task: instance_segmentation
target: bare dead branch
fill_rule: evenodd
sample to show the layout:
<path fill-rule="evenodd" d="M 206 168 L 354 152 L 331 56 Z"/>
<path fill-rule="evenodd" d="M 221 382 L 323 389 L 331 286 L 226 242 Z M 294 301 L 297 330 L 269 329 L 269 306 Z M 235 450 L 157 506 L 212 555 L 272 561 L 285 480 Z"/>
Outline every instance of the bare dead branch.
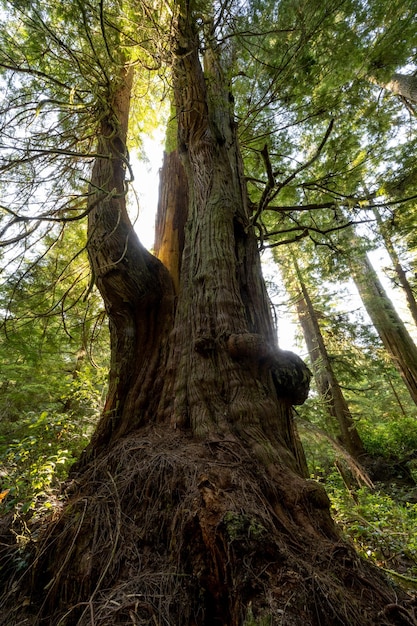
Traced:
<path fill-rule="evenodd" d="M 300 173 L 312 165 L 319 157 L 332 131 L 334 124 L 335 119 L 332 119 L 320 144 L 317 149 L 315 153 L 308 161 L 303 164 L 298 168 L 279 185 L 272 198 L 277 196 L 277 195 L 282 188 L 286 186 Z"/>
<path fill-rule="evenodd" d="M 271 211 L 283 213 L 287 211 L 294 211 L 298 212 L 311 211 L 317 210 L 325 208 L 336 208 L 337 204 L 334 202 L 328 202 L 324 203 L 317 203 L 298 205 L 268 206 L 266 210 Z"/>
<path fill-rule="evenodd" d="M 300 173 L 312 165 L 319 157 L 332 131 L 334 124 L 334 118 L 330 122 L 325 134 L 314 155 L 307 161 L 301 165 L 288 176 L 285 180 L 280 183 L 276 184 L 268 151 L 266 144 L 261 152 L 261 153 L 265 163 L 268 179 L 257 210 L 252 219 L 252 224 L 256 223 L 261 213 L 268 208 L 268 204 L 277 196 L 282 189 L 286 186 Z"/>

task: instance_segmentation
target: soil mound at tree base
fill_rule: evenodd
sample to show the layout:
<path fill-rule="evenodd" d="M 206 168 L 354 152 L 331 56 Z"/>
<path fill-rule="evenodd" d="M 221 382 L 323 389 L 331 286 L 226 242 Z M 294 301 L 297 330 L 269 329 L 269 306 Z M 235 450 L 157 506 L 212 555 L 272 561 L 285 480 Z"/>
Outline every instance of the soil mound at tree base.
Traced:
<path fill-rule="evenodd" d="M 8 588 L 3 594 L 0 624 L 113 626 L 126 625 L 212 626 L 271 625 L 351 626 L 416 624 L 412 599 L 392 588 L 376 569 L 361 561 L 352 548 L 340 540 L 328 512 L 328 499 L 321 486 L 276 467 L 266 469 L 233 438 L 201 442 L 183 433 L 163 427 L 147 427 L 122 439 L 107 453 L 89 464 L 65 486 L 64 508 L 43 523 L 38 539 L 28 550 L 29 565 L 24 575 L 15 565 L 14 581 L 9 573 L 13 549 L 5 545 L 2 563 L 9 559 Z"/>

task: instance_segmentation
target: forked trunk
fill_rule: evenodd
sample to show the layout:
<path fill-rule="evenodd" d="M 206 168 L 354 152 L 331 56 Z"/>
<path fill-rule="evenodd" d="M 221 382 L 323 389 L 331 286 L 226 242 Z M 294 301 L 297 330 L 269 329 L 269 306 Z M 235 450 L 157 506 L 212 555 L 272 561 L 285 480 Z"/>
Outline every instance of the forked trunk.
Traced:
<path fill-rule="evenodd" d="M 168 270 L 141 245 L 128 216 L 126 207 L 128 155 L 126 141 L 133 73 L 133 67 L 125 67 L 118 82 L 109 90 L 109 114 L 102 119 L 99 131 L 98 147 L 90 184 L 87 248 L 94 279 L 103 298 L 109 320 L 111 349 L 111 362 L 109 378 L 109 389 L 103 415 L 85 456 L 95 455 L 99 449 L 155 416 L 163 379 L 163 367 L 167 338 L 172 326 L 174 307 L 174 288 Z"/>
<path fill-rule="evenodd" d="M 27 572 L 5 595 L 0 624 L 112 626 L 162 624 L 168 626 L 240 626 L 254 624 L 294 624 L 317 626 L 392 624 L 408 611 L 396 604 L 397 597 L 375 572 L 361 563 L 351 547 L 343 544 L 329 515 L 329 501 L 320 484 L 304 480 L 305 463 L 293 425 L 292 405 L 306 399 L 310 374 L 298 356 L 278 350 L 261 271 L 256 241 L 246 207 L 246 192 L 228 93 L 217 52 L 205 41 L 205 67 L 203 72 L 195 23 L 203 18 L 191 13 L 188 2 L 178 2 L 178 20 L 173 19 L 174 61 L 173 75 L 179 132 L 178 146 L 183 172 L 176 153 L 166 156 L 157 251 L 164 265 L 142 249 L 128 220 L 124 201 L 125 118 L 128 89 L 115 92 L 111 118 L 103 122 L 98 159 L 93 174 L 88 248 L 95 278 L 106 304 L 110 322 L 112 355 L 109 394 L 104 414 L 87 452 L 66 488 L 64 510 L 44 528 Z"/>

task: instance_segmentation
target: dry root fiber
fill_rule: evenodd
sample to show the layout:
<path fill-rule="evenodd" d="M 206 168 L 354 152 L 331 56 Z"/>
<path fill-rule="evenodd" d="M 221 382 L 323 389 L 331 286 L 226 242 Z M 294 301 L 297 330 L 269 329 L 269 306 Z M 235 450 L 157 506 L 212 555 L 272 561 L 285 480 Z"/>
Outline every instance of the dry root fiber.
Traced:
<path fill-rule="evenodd" d="M 119 442 L 111 451 L 92 462 L 66 484 L 63 510 L 43 523 L 39 536 L 26 555 L 30 563 L 24 573 L 16 567 L 14 546 L 3 546 L 4 589 L 0 625 L 92 626 L 147 625 L 170 626 L 244 626 L 267 625 L 355 626 L 416 624 L 410 598 L 398 596 L 376 570 L 361 562 L 349 546 L 340 541 L 329 517 L 327 497 L 317 484 L 306 482 L 278 467 L 267 472 L 234 440 L 221 440 L 202 443 L 182 434 L 148 428 Z"/>

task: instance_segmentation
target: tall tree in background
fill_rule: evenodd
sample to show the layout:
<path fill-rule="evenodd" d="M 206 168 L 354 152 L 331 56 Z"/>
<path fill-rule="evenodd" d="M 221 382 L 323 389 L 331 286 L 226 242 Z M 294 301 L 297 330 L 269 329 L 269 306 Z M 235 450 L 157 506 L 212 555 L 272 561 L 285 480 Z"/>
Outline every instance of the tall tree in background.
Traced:
<path fill-rule="evenodd" d="M 381 87 L 400 97 L 404 102 L 410 112 L 414 115 L 416 114 L 415 108 L 415 104 L 417 104 L 417 77 L 416 73 L 410 74 L 394 73 L 386 83 L 381 83 Z"/>
<path fill-rule="evenodd" d="M 385 291 L 366 253 L 361 246 L 360 240 L 352 231 L 351 250 L 349 257 L 349 263 L 352 270 L 352 275 L 364 305 L 383 344 L 402 377 L 414 402 L 417 403 L 417 348 L 391 301 Z"/>
<path fill-rule="evenodd" d="M 406 299 L 409 311 L 417 329 L 417 303 L 414 292 L 395 246 L 392 237 L 392 228 L 390 228 L 389 220 L 384 221 L 378 209 L 374 208 L 374 213 L 379 232 L 383 240 L 385 248 L 389 255 L 396 278 L 395 282 L 398 282 L 399 286 L 403 289 Z"/>
<path fill-rule="evenodd" d="M 272 49 L 281 33 L 276 6 L 248 6 L 249 15 L 232 3 L 216 5 L 178 0 L 168 5 L 125 8 L 79 3 L 61 6 L 34 3 L 18 24 L 28 39 L 37 32 L 44 37 L 39 45 L 3 55 L 3 67 L 18 76 L 27 98 L 21 108 L 32 122 L 48 107 L 55 134 L 39 131 L 38 144 L 28 144 L 22 154 L 13 142 L 5 152 L 4 171 L 21 165 L 23 186 L 36 157 L 50 156 L 49 165 L 70 163 L 65 190 L 54 169 L 45 171 L 58 195 L 67 193 L 65 202 L 36 215 L 14 205 L 6 210 L 9 241 L 31 235 L 44 221 L 89 218 L 87 247 L 93 274 L 109 316 L 112 355 L 106 408 L 89 447 L 74 469 L 61 512 L 45 523 L 24 577 L 15 562 L 9 563 L 9 586 L 3 596 L 2 623 L 142 624 L 229 625 L 287 621 L 296 624 L 392 624 L 413 618 L 383 578 L 357 558 L 352 548 L 342 543 L 330 516 L 328 498 L 319 484 L 305 480 L 305 460 L 294 428 L 292 405 L 305 401 L 311 374 L 299 357 L 278 348 L 259 257 L 233 110 L 232 75 L 242 50 Z M 127 214 L 126 189 L 130 167 L 127 143 L 130 104 L 135 105 L 133 67 L 158 67 L 169 63 L 178 144 L 165 160 L 160 207 L 161 259 L 176 251 L 172 263 L 163 264 L 142 247 Z M 327 5 L 318 18 L 338 23 L 341 14 Z M 76 201 L 68 191 L 72 174 L 80 184 Z M 40 98 L 36 81 L 49 88 L 48 98 Z M 272 82 L 267 96 L 273 101 L 275 86 Z M 297 14 L 298 4 L 282 3 Z M 85 158 L 92 171 L 79 165 Z M 12 106 L 3 113 L 13 119 Z M 68 88 L 71 67 L 75 78 Z M 297 30 L 290 20 L 289 34 Z M 72 116 L 64 115 L 66 103 Z"/>
<path fill-rule="evenodd" d="M 350 454 L 357 459 L 365 454 L 365 450 L 341 388 L 335 374 L 331 361 L 320 327 L 319 321 L 308 289 L 293 251 L 291 250 L 288 271 L 283 263 L 281 267 L 284 275 L 284 281 L 294 301 L 304 338 L 310 358 L 317 389 L 322 396 L 325 404 L 325 408 L 331 419 L 329 434 L 336 434 L 339 440 Z"/>

